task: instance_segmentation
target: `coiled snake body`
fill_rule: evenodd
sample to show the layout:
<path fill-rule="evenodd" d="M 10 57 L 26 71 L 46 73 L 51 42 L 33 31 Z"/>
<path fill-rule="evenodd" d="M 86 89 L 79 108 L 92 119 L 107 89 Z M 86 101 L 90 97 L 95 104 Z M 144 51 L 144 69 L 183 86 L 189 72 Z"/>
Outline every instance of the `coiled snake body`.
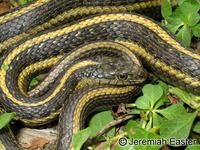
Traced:
<path fill-rule="evenodd" d="M 141 13 L 145 15 L 151 16 L 150 12 L 154 11 L 152 14 L 153 18 L 159 17 L 160 4 L 160 0 L 127 0 L 129 1 L 107 0 L 100 1 L 88 0 L 42 0 L 31 3 L 25 7 L 18 8 L 0 16 L 0 50 L 2 54 L 2 66 L 8 66 L 8 70 L 0 69 L 0 102 L 4 109 L 9 112 L 13 111 L 17 113 L 17 118 L 25 124 L 32 125 L 42 124 L 52 120 L 60 113 L 63 102 L 65 100 L 65 106 L 60 116 L 60 137 L 56 144 L 55 149 L 71 149 L 71 139 L 72 135 L 84 127 L 85 118 L 95 109 L 110 107 L 129 100 L 138 91 L 138 85 L 146 79 L 146 72 L 142 67 L 140 62 L 136 57 L 140 58 L 144 66 L 150 71 L 163 80 L 171 84 L 194 94 L 199 95 L 200 89 L 200 55 L 196 52 L 184 46 L 173 36 L 156 22 L 149 18 L 132 12 Z M 28 93 L 27 87 L 32 77 L 50 70 L 50 72 L 39 86 Z M 7 132 L 5 130 L 0 132 L 1 143 L 4 147 L 8 147 Z M 14 149 L 20 149 L 14 141 L 12 142 Z M 55 29 L 51 29 L 60 24 L 67 24 Z M 64 112 L 67 113 L 67 117 L 63 117 Z M 62 125 L 67 122 L 69 126 Z M 73 95 L 71 91 L 76 91 Z"/>

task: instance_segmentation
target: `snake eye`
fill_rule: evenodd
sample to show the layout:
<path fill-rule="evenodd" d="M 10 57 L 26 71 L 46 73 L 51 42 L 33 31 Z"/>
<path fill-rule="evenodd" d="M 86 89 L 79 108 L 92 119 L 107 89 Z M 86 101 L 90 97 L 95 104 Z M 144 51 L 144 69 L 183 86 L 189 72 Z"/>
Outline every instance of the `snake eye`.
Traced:
<path fill-rule="evenodd" d="M 118 79 L 123 80 L 125 80 L 129 77 L 125 74 L 120 73 L 118 76 Z"/>

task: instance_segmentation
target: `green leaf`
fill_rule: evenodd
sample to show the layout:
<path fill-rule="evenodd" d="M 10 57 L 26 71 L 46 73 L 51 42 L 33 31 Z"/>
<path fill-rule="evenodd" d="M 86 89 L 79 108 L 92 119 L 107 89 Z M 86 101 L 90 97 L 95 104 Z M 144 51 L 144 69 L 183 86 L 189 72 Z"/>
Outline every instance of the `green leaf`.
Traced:
<path fill-rule="evenodd" d="M 193 129 L 194 132 L 199 133 L 200 133 L 200 121 L 198 121 L 198 122 L 194 124 Z"/>
<path fill-rule="evenodd" d="M 131 142 L 132 144 L 135 140 L 135 142 L 139 140 L 146 140 L 150 139 L 148 140 L 156 139 L 156 142 L 161 141 L 161 137 L 158 135 L 147 131 L 139 126 L 135 121 L 131 120 L 127 123 L 126 128 L 126 130 L 128 134 L 128 138 L 132 140 L 129 144 L 132 145 Z M 151 150 L 160 149 L 158 148 L 162 147 L 162 143 L 158 143 L 149 145 L 148 144 L 144 146 L 143 144 L 139 144 L 136 146 L 135 147 L 136 150 Z"/>
<path fill-rule="evenodd" d="M 18 0 L 21 5 L 24 5 L 28 3 L 34 1 L 32 0 Z"/>
<path fill-rule="evenodd" d="M 157 113 L 153 112 L 153 126 L 159 126 L 163 123 L 164 119 L 159 115 Z"/>
<path fill-rule="evenodd" d="M 1 129 L 7 125 L 12 119 L 16 114 L 15 112 L 10 112 L 12 113 L 5 113 L 0 116 L 0 129 Z"/>
<path fill-rule="evenodd" d="M 191 33 L 189 29 L 185 24 L 179 31 L 176 35 L 179 40 L 183 43 L 189 47 L 190 46 L 191 38 Z"/>
<path fill-rule="evenodd" d="M 138 98 L 137 99 L 135 103 L 137 107 L 137 108 L 144 109 L 148 109 L 146 110 L 150 109 L 150 104 L 147 98 L 143 96 L 142 96 Z"/>
<path fill-rule="evenodd" d="M 197 14 L 200 9 L 200 5 L 194 1 L 197 1 L 195 0 L 191 0 L 190 2 L 188 1 L 183 2 L 180 6 L 180 11 L 189 17 L 192 17 L 192 14 L 196 12 Z"/>
<path fill-rule="evenodd" d="M 184 107 L 182 105 L 178 104 L 174 104 L 164 109 L 158 110 L 156 110 L 154 111 L 164 116 L 166 119 L 171 120 L 175 119 L 187 114 Z"/>
<path fill-rule="evenodd" d="M 168 93 L 168 85 L 164 82 L 160 80 L 158 80 L 158 86 L 159 84 L 162 88 L 165 95 L 166 94 Z"/>
<path fill-rule="evenodd" d="M 33 78 L 30 83 L 30 87 L 32 87 L 38 84 L 39 83 L 37 79 L 38 78 Z"/>
<path fill-rule="evenodd" d="M 160 130 L 160 135 L 166 139 L 170 140 L 172 137 L 176 139 L 177 140 L 183 139 L 187 139 L 190 133 L 191 128 L 194 120 L 196 118 L 197 112 L 196 110 L 196 112 L 189 114 L 189 113 L 185 115 L 178 118 L 172 120 L 168 120 L 162 123 Z M 167 144 L 170 144 L 174 146 L 181 146 L 174 143 L 170 143 L 168 140 L 169 143 Z"/>
<path fill-rule="evenodd" d="M 111 111 L 105 111 L 101 112 L 93 116 L 89 123 L 89 127 L 90 127 L 92 131 L 91 136 L 92 137 L 96 136 L 97 133 L 106 125 L 110 122 L 114 120 L 112 115 Z M 115 133 L 115 132 L 114 128 L 112 128 L 106 132 L 106 135 L 109 137 L 113 137 Z"/>
<path fill-rule="evenodd" d="M 154 104 L 160 99 L 163 93 L 163 90 L 161 86 L 159 85 L 146 84 L 143 88 L 142 90 L 143 94 L 143 96 L 141 96 L 137 99 L 135 103 L 138 108 L 143 109 L 149 109 L 153 108 Z"/>
<path fill-rule="evenodd" d="M 165 25 L 166 28 L 172 32 L 172 34 L 174 34 L 175 35 L 179 29 L 180 28 L 184 25 L 183 24 L 181 21 L 182 24 L 175 25 L 169 24 Z"/>
<path fill-rule="evenodd" d="M 200 37 L 200 24 L 198 24 L 192 27 L 191 28 L 194 36 L 199 37 Z"/>
<path fill-rule="evenodd" d="M 198 12 L 196 12 L 190 15 L 192 16 L 189 18 L 188 19 L 188 25 L 191 26 L 195 26 L 200 20 L 200 16 Z"/>
<path fill-rule="evenodd" d="M 86 129 L 81 130 L 74 135 L 72 140 L 72 144 L 75 150 L 80 150 L 82 146 L 87 140 L 90 136 L 92 131 L 91 132 L 91 128 L 89 126 L 88 128 L 84 128 Z"/>
<path fill-rule="evenodd" d="M 158 82 L 158 86 L 159 84 L 161 86 L 163 90 L 163 94 L 159 101 L 157 101 L 157 103 L 155 105 L 154 110 L 158 109 L 159 107 L 164 105 L 165 102 L 169 102 L 169 100 L 167 96 L 168 92 L 168 85 L 162 81 L 160 79 Z"/>
<path fill-rule="evenodd" d="M 168 0 L 164 0 L 164 1 L 161 7 L 161 12 L 162 16 L 166 19 L 168 18 L 168 16 L 172 14 L 172 8 L 170 2 Z"/>
<path fill-rule="evenodd" d="M 179 6 L 184 2 L 186 1 L 184 0 L 177 0 L 177 2 Z"/>
<path fill-rule="evenodd" d="M 183 13 L 179 15 L 181 16 L 179 16 L 181 19 L 185 24 L 186 25 L 193 26 L 197 24 L 199 22 L 200 18 L 199 12 L 200 8 L 200 5 L 198 4 L 192 4 L 192 2 L 185 1 L 185 2 L 180 5 L 180 11 Z"/>
<path fill-rule="evenodd" d="M 186 92 L 178 88 L 170 86 L 169 91 L 171 93 L 176 95 L 185 103 L 189 105 L 190 105 L 190 101 L 191 99 L 190 95 Z"/>
<path fill-rule="evenodd" d="M 185 24 L 183 25 L 187 25 L 189 21 L 189 17 L 182 13 L 180 13 L 179 16 L 180 20 Z"/>
<path fill-rule="evenodd" d="M 146 98 L 148 98 L 149 101 L 151 105 L 151 109 L 153 107 L 156 102 L 160 99 L 163 93 L 163 89 L 162 88 L 160 85 L 156 85 L 148 84 L 144 86 L 142 90 L 143 93 Z"/>
<path fill-rule="evenodd" d="M 3 68 L 1 69 L 5 71 L 9 70 L 9 65 L 2 64 L 1 68 Z"/>
<path fill-rule="evenodd" d="M 197 145 L 193 145 L 187 146 L 185 150 L 199 150 L 200 149 L 200 145 L 199 144 Z"/>
<path fill-rule="evenodd" d="M 27 1 L 25 0 L 19 0 L 20 4 L 23 5 L 27 3 Z"/>

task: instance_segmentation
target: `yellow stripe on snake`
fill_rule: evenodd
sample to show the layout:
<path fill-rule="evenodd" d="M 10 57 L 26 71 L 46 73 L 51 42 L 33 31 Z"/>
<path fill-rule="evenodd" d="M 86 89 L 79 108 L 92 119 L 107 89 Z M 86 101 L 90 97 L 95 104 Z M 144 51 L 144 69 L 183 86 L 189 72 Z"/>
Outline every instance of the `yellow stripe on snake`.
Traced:
<path fill-rule="evenodd" d="M 175 86 L 197 95 L 200 95 L 200 55 L 191 49 L 187 48 L 176 40 L 176 38 L 167 31 L 158 23 L 142 15 L 155 18 L 159 17 L 161 4 L 160 0 L 130 0 L 126 1 L 116 0 L 41 0 L 13 10 L 0 16 L 0 49 L 2 56 L 1 62 L 3 66 L 9 66 L 8 70 L 0 69 L 0 103 L 5 111 L 9 112 L 13 111 L 17 113 L 17 119 L 28 125 L 39 125 L 52 121 L 59 115 L 61 110 L 58 139 L 55 145 L 54 149 L 64 150 L 72 148 L 71 142 L 73 134 L 79 130 L 84 128 L 86 117 L 92 112 L 104 108 L 109 108 L 123 102 L 127 102 L 137 93 L 140 88 L 140 84 L 146 79 L 147 75 L 140 62 L 137 58 L 138 57 L 147 70 L 153 73 L 161 79 Z M 9 140 L 7 134 L 8 129 L 4 129 L 0 134 L 0 141 L 4 147 L 15 150 L 21 149 L 14 140 L 8 144 Z M 28 92 L 28 86 L 33 76 L 48 72 L 48 73 L 42 82 L 37 87 Z M 13 145 L 12 149 L 10 148 L 9 144 Z M 56 25 L 61 27 L 54 28 Z M 135 12 L 143 14 L 136 14 Z"/>

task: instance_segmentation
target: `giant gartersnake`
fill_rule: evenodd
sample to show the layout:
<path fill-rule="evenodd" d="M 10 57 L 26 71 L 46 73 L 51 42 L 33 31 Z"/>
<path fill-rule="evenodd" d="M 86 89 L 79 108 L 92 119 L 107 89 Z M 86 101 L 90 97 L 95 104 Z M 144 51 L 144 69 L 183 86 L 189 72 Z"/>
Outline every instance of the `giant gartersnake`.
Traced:
<path fill-rule="evenodd" d="M 52 69 L 52 73 L 47 78 L 43 85 L 39 86 L 39 90 L 35 89 L 29 93 L 37 97 L 36 102 L 30 101 L 34 98 L 29 98 L 26 88 L 32 76 L 43 70 L 47 70 L 61 58 L 61 54 L 66 53 L 75 48 L 83 44 L 90 43 L 94 41 L 103 41 L 107 40 L 121 44 L 130 49 L 133 53 L 139 57 L 146 68 L 164 81 L 194 94 L 199 95 L 200 89 L 200 55 L 191 49 L 187 48 L 178 42 L 175 37 L 154 21 L 138 14 L 124 12 L 134 12 L 143 13 L 151 16 L 148 10 L 156 10 L 154 14 L 159 14 L 160 0 L 144 1 L 140 1 L 130 0 L 125 2 L 116 0 L 104 1 L 89 1 L 71 0 L 67 1 L 63 0 L 58 1 L 52 0 L 43 0 L 13 11 L 0 17 L 1 45 L 0 44 L 1 53 L 3 53 L 2 64 L 9 67 L 9 70 L 0 70 L 0 94 L 1 103 L 7 112 L 12 111 L 17 112 L 17 118 L 26 124 L 41 124 L 49 121 L 57 116 L 61 107 L 62 102 L 57 99 L 65 99 L 61 92 L 67 91 L 64 85 L 63 72 L 74 66 L 79 70 L 93 58 L 95 52 L 89 51 L 86 55 L 81 54 L 75 56 L 73 61 L 64 69 Z M 69 103 L 65 104 L 69 109 L 63 111 L 68 113 L 67 117 L 63 119 L 62 114 L 60 120 L 65 119 L 69 124 L 71 130 L 60 127 L 61 134 L 59 136 L 70 140 L 65 143 L 58 143 L 57 146 L 61 149 L 69 148 L 71 141 L 71 136 L 84 126 L 83 122 L 92 108 L 101 106 L 108 98 L 113 105 L 124 101 L 124 99 L 128 100 L 133 93 L 135 86 L 115 86 L 105 85 L 106 81 L 103 85 L 89 85 L 85 90 L 85 87 L 77 87 L 76 93 L 70 98 Z M 56 29 L 50 29 L 59 24 L 68 23 Z M 90 53 L 89 60 L 79 61 L 86 58 Z M 81 85 L 91 81 L 82 80 Z M 134 61 L 139 68 L 138 62 L 134 56 Z M 66 75 L 65 80 L 73 81 Z M 69 132 L 69 136 L 64 136 L 64 132 Z M 37 33 L 46 29 L 51 30 L 39 33 Z M 115 47 L 116 53 L 120 50 Z M 126 53 L 128 57 L 132 54 Z M 105 50 L 107 52 L 111 46 Z M 58 77 L 57 81 L 53 77 Z M 45 62 L 49 62 L 45 66 Z M 71 87 L 75 88 L 75 84 Z"/>

